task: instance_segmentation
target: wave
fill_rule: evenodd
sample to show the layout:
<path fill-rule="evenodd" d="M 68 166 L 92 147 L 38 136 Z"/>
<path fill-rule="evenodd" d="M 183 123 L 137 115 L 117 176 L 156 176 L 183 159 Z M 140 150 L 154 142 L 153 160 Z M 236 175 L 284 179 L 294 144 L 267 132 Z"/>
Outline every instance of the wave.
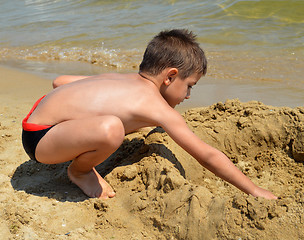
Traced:
<path fill-rule="evenodd" d="M 84 62 L 98 65 L 106 67 L 111 67 L 121 69 L 133 69 L 137 68 L 140 62 L 142 57 L 142 53 L 137 49 L 126 50 L 116 49 L 108 49 L 104 47 L 87 48 L 79 47 L 72 47 L 66 48 L 59 46 L 46 46 L 42 47 L 22 47 L 0 48 L 0 60 L 17 59 L 27 60 L 44 61 L 73 61 Z"/>

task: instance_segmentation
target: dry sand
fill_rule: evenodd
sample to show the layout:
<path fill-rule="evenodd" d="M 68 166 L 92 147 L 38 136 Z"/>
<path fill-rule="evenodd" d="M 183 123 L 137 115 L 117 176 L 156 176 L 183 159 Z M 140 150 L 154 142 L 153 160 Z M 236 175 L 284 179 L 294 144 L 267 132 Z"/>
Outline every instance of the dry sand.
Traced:
<path fill-rule="evenodd" d="M 0 67 L 0 184 L 0 239 L 157 239 L 304 239 L 304 195 L 303 191 L 304 155 L 304 107 L 288 108 L 267 106 L 259 102 L 242 103 L 237 100 L 231 100 L 203 108 L 190 109 L 184 115 L 189 127 L 203 140 L 221 150 L 248 176 L 257 184 L 272 191 L 279 196 L 278 200 L 267 200 L 248 196 L 215 176 L 202 167 L 178 146 L 159 128 L 126 136 L 126 140 L 119 150 L 97 168 L 118 193 L 114 199 L 106 200 L 89 199 L 74 185 L 68 180 L 66 172 L 67 164 L 45 165 L 31 161 L 23 151 L 20 140 L 21 130 L 21 121 L 36 99 L 50 90 L 50 81 L 44 80 L 26 73 Z"/>

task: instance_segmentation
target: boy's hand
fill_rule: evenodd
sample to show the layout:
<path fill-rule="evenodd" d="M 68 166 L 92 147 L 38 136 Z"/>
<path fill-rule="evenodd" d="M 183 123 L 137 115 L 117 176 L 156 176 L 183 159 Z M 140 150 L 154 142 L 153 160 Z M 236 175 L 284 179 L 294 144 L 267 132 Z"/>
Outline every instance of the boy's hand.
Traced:
<path fill-rule="evenodd" d="M 257 186 L 253 194 L 251 194 L 255 197 L 262 197 L 266 199 L 278 199 L 278 197 L 274 195 L 274 194 L 269 191 L 264 189 Z"/>

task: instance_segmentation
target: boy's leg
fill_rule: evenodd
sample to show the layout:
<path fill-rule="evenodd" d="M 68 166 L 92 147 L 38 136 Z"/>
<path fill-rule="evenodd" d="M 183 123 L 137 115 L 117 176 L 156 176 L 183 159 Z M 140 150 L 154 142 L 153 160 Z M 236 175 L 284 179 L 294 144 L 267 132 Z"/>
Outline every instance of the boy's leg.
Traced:
<path fill-rule="evenodd" d="M 36 157 L 40 162 L 48 164 L 53 164 L 65 162 L 74 159 L 68 169 L 69 178 L 89 196 L 102 198 L 113 197 L 115 194 L 110 186 L 106 182 L 97 172 L 94 167 L 101 163 L 107 158 L 120 146 L 123 141 L 125 134 L 123 125 L 120 119 L 114 116 L 99 116 L 87 119 L 69 120 L 56 125 L 41 139 L 36 148 Z"/>

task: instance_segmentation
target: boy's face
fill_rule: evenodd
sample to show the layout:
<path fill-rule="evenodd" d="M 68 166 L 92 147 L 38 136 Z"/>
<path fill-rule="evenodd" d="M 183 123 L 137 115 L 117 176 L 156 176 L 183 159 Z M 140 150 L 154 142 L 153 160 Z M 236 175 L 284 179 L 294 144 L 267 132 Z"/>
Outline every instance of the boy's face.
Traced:
<path fill-rule="evenodd" d="M 181 79 L 178 75 L 172 78 L 167 79 L 167 84 L 165 80 L 164 82 L 162 90 L 161 88 L 161 93 L 164 98 L 172 108 L 184 101 L 185 99 L 189 99 L 190 97 L 192 87 L 197 83 L 202 76 L 202 74 L 197 74 L 195 73 L 185 79 Z"/>

